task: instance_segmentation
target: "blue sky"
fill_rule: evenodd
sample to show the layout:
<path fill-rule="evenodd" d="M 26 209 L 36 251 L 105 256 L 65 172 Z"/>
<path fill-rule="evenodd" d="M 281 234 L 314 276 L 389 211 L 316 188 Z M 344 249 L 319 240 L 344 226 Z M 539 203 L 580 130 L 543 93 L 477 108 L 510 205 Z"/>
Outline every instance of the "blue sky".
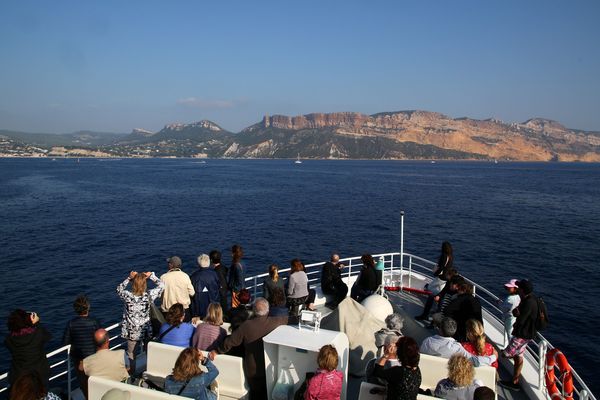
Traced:
<path fill-rule="evenodd" d="M 7 1 L 0 3 L 0 129 L 46 132 L 68 132 L 85 129 L 125 133 L 136 127 L 158 130 L 167 123 L 209 119 L 234 132 L 260 120 L 265 113 L 295 115 L 313 112 L 355 111 L 365 113 L 417 109 L 441 112 L 453 117 L 496 118 L 511 122 L 536 117 L 555 119 L 572 128 L 600 131 L 600 1 L 594 1 L 347 1 L 158 1 Z"/>

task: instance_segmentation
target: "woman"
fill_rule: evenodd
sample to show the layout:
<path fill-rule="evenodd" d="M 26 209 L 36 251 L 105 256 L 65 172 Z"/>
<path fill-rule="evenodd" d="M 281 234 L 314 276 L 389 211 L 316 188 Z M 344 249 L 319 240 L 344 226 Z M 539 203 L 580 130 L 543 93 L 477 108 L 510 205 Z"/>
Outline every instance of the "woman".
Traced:
<path fill-rule="evenodd" d="M 375 292 L 377 288 L 377 279 L 374 258 L 369 254 L 362 254 L 361 259 L 363 265 L 359 275 L 351 290 L 351 296 L 355 301 L 360 302 Z"/>
<path fill-rule="evenodd" d="M 420 358 L 419 348 L 415 340 L 410 337 L 404 336 L 399 338 L 396 344 L 397 352 L 397 358 L 401 365 L 385 369 L 384 367 L 390 356 L 384 353 L 375 366 L 373 373 L 375 377 L 381 378 L 387 381 L 387 400 L 416 400 L 421 382 L 421 373 L 418 365 Z"/>
<path fill-rule="evenodd" d="M 443 241 L 441 248 L 441 253 L 436 266 L 433 271 L 433 276 L 438 277 L 443 280 L 444 272 L 448 269 L 453 267 L 453 250 L 451 244 L 447 241 Z"/>
<path fill-rule="evenodd" d="M 317 359 L 318 364 L 318 368 L 315 374 L 308 383 L 304 396 L 304 400 L 339 400 L 341 395 L 344 374 L 336 369 L 338 365 L 338 353 L 334 346 L 330 345 L 324 345 L 319 351 Z"/>
<path fill-rule="evenodd" d="M 437 263 L 433 270 L 434 280 L 425 287 L 432 293 L 428 296 L 423 312 L 419 316 L 415 317 L 418 320 L 423 320 L 427 319 L 434 302 L 440 300 L 441 295 L 447 293 L 443 290 L 450 277 L 457 274 L 453 267 L 453 250 L 451 244 L 447 241 L 443 241 L 441 248 L 441 253 Z"/>
<path fill-rule="evenodd" d="M 31 371 L 20 375 L 20 376 L 11 387 L 11 393 L 10 400 L 61 400 L 61 398 L 54 393 L 48 392 L 38 372 L 36 371 Z"/>
<path fill-rule="evenodd" d="M 289 315 L 288 309 L 286 306 L 286 300 L 284 292 L 281 288 L 277 287 L 272 291 L 271 295 L 269 311 L 269 316 L 274 317 L 283 317 Z"/>
<path fill-rule="evenodd" d="M 271 264 L 269 267 L 269 276 L 264 279 L 263 286 L 263 297 L 272 305 L 273 303 L 271 298 L 274 289 L 279 288 L 285 291 L 284 283 L 283 279 L 280 279 L 278 272 L 278 266 L 275 264 Z"/>
<path fill-rule="evenodd" d="M 196 400 L 217 400 L 216 394 L 209 389 L 209 385 L 213 382 L 218 375 L 219 371 L 210 360 L 206 357 L 195 347 L 189 347 L 182 351 L 176 361 L 172 374 L 166 377 L 165 382 L 165 392 L 195 399 Z M 202 371 L 199 364 L 203 364 L 207 368 L 207 372 Z"/>
<path fill-rule="evenodd" d="M 195 327 L 191 323 L 183 322 L 185 318 L 185 310 L 182 304 L 176 303 L 171 306 L 166 316 L 166 320 L 167 322 L 162 325 L 159 332 L 158 341 L 165 344 L 183 347 L 189 347 L 191 342 L 192 337 L 195 331 Z"/>
<path fill-rule="evenodd" d="M 223 312 L 220 303 L 211 303 L 208 307 L 206 316 L 203 323 L 198 324 L 195 330 L 192 341 L 192 346 L 200 350 L 211 351 L 216 349 L 221 345 L 227 334 L 226 330 L 221 327 L 223 324 Z"/>
<path fill-rule="evenodd" d="M 49 365 L 44 348 L 46 344 L 51 339 L 51 335 L 44 327 L 39 324 L 40 318 L 35 312 L 27 312 L 21 309 L 16 309 L 10 313 L 7 322 L 8 334 L 4 342 L 12 356 L 11 364 L 8 378 L 11 385 L 15 383 L 17 379 L 22 374 L 29 372 L 36 372 L 41 380 L 43 385 L 47 386 L 49 378 Z"/>
<path fill-rule="evenodd" d="M 489 356 L 493 354 L 496 355 L 496 360 L 490 365 L 495 368 L 498 368 L 498 356 L 497 352 L 491 344 L 486 341 L 483 324 L 479 320 L 473 319 L 469 319 L 466 323 L 466 335 L 468 342 L 461 343 L 464 348 L 471 354 L 478 356 Z"/>
<path fill-rule="evenodd" d="M 132 371 L 132 376 L 135 372 L 135 351 L 138 344 L 145 339 L 151 329 L 150 322 L 150 303 L 152 303 L 162 294 L 164 287 L 163 282 L 152 272 L 139 273 L 135 271 L 131 271 L 128 277 L 116 289 L 118 295 L 124 303 L 122 327 L 121 332 L 121 336 L 127 340 L 127 353 L 130 363 L 130 371 Z M 146 291 L 148 278 L 153 281 L 156 287 L 149 291 Z M 132 287 L 131 291 L 126 289 L 130 281 L 132 283 Z"/>
<path fill-rule="evenodd" d="M 287 298 L 287 304 L 292 315 L 297 315 L 299 306 L 305 303 L 308 298 L 309 293 L 308 290 L 308 277 L 304 270 L 304 267 L 302 263 L 299 259 L 293 259 L 291 262 L 291 269 L 288 283 Z"/>
<path fill-rule="evenodd" d="M 472 400 L 474 396 L 474 392 L 477 387 L 483 386 L 482 382 L 478 380 L 474 380 L 475 372 L 473 364 L 464 356 L 455 353 L 448 361 L 448 378 L 439 381 L 433 394 L 437 397 L 444 398 L 448 400 Z"/>
<path fill-rule="evenodd" d="M 241 246 L 236 244 L 231 247 L 232 259 L 232 263 L 231 267 L 229 271 L 229 286 L 232 292 L 232 302 L 231 307 L 234 308 L 239 306 L 239 298 L 238 298 L 240 290 L 245 289 L 245 269 L 241 261 L 243 254 L 243 250 Z"/>

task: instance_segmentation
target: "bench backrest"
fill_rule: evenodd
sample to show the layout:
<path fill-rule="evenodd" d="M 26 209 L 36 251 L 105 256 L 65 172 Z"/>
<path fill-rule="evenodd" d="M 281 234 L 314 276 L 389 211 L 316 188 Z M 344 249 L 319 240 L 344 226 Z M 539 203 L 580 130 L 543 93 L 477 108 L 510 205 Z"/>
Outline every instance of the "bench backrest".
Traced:
<path fill-rule="evenodd" d="M 448 376 L 448 368 L 447 370 L 448 359 L 421 353 L 419 365 L 422 376 L 421 388 L 434 390 L 438 382 Z M 496 368 L 489 366 L 481 366 L 475 368 L 475 378 L 481 380 L 484 385 L 496 391 Z"/>
<path fill-rule="evenodd" d="M 116 389 L 129 392 L 130 394 L 130 400 L 189 400 L 189 398 L 175 395 L 168 394 L 164 392 L 157 391 L 119 382 L 99 377 L 93 376 L 88 379 L 88 400 L 100 400 L 105 393 L 112 389 Z"/>

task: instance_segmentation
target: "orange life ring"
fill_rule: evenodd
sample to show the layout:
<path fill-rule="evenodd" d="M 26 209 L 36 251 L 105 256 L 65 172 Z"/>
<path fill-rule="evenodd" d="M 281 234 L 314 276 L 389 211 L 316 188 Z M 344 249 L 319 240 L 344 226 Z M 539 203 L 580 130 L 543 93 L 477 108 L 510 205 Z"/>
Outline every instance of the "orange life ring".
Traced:
<path fill-rule="evenodd" d="M 549 396 L 554 400 L 555 399 L 573 400 L 573 391 L 574 393 L 573 378 L 571 372 L 571 368 L 564 354 L 559 349 L 553 349 L 547 352 L 546 358 L 545 381 Z M 562 391 L 558 389 L 555 376 L 554 368 L 555 364 L 559 368 L 560 374 L 559 378 L 562 384 Z"/>

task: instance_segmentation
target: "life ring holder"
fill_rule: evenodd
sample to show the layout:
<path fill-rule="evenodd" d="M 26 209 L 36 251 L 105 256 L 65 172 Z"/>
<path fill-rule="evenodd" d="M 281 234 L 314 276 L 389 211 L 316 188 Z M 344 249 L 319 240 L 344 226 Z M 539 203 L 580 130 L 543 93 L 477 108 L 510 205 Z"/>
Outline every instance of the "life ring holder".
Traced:
<path fill-rule="evenodd" d="M 559 350 L 555 348 L 547 352 L 546 359 L 545 378 L 546 388 L 551 399 L 573 400 L 573 391 L 574 393 L 573 379 L 571 371 L 571 367 L 563 353 Z M 560 372 L 559 378 L 562 384 L 562 390 L 559 390 L 556 382 L 556 378 L 554 368 L 556 364 Z"/>

